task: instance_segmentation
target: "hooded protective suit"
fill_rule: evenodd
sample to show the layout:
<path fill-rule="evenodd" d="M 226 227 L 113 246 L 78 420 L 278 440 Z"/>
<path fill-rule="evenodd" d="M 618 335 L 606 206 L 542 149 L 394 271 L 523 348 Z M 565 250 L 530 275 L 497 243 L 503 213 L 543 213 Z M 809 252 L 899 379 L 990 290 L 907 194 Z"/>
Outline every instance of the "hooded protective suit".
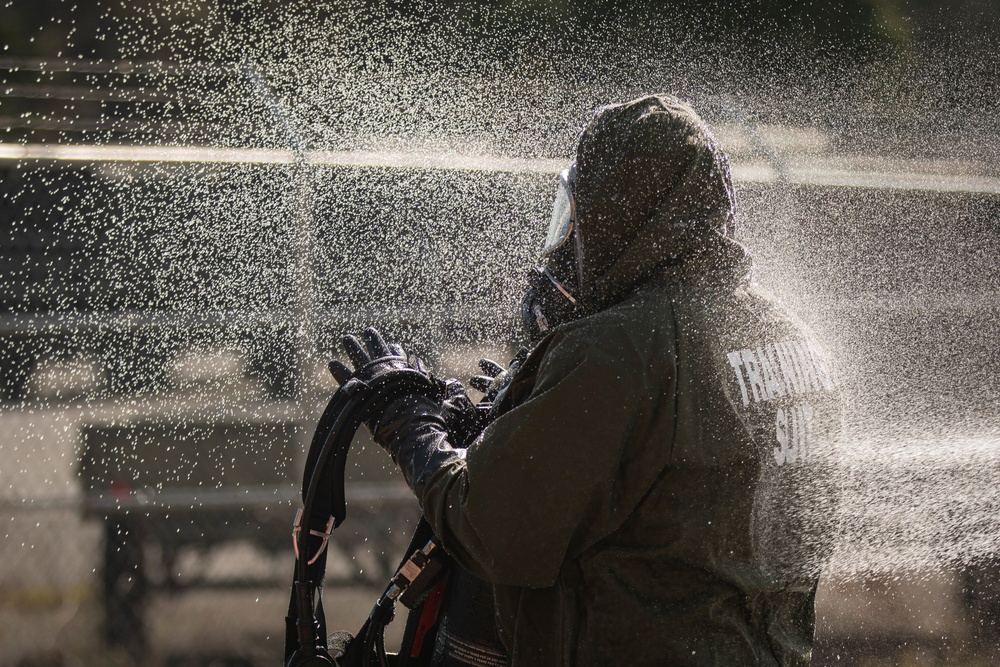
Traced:
<path fill-rule="evenodd" d="M 443 422 L 433 408 L 388 411 L 375 434 L 381 442 L 394 442 L 425 515 L 446 548 L 468 571 L 494 584 L 499 628 L 514 665 L 803 665 L 809 663 L 814 624 L 813 604 L 818 573 L 830 535 L 833 496 L 823 475 L 840 428 L 839 396 L 825 359 L 805 328 L 749 283 L 749 258 L 730 237 L 734 198 L 727 165 L 703 123 L 690 108 L 672 97 L 653 96 L 601 109 L 581 136 L 576 161 L 576 198 L 584 317 L 557 327 L 537 345 L 514 376 L 497 409 L 499 414 L 464 456 L 450 450 Z"/>

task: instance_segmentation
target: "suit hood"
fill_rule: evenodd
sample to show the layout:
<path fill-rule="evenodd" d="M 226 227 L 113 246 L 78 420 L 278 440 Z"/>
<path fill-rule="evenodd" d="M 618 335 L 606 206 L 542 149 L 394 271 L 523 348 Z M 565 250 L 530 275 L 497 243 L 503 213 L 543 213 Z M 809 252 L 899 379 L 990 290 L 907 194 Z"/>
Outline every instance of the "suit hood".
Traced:
<path fill-rule="evenodd" d="M 588 310 L 599 310 L 621 300 L 642 283 L 668 266 L 693 269 L 702 274 L 718 273 L 743 279 L 750 272 L 747 251 L 732 239 L 735 198 L 728 162 L 708 127 L 689 105 L 669 95 L 652 95 L 628 102 L 600 108 L 582 133 L 577 149 L 575 190 L 577 222 L 582 255 L 580 262 L 583 298 Z"/>

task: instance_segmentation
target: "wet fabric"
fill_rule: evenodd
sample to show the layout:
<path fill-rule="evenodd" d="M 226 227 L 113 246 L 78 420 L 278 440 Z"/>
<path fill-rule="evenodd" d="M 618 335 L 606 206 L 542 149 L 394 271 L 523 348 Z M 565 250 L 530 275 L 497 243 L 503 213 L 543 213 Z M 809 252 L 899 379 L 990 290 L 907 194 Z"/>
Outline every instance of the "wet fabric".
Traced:
<path fill-rule="evenodd" d="M 601 109 L 581 135 L 576 158 L 576 213 L 583 247 L 582 268 L 587 305 L 592 313 L 618 301 L 666 262 L 676 261 L 701 251 L 705 245 L 731 238 L 735 199 L 728 162 L 706 125 L 689 106 L 670 96 L 652 96 Z"/>
<path fill-rule="evenodd" d="M 749 260 L 743 248 L 729 239 L 733 198 L 726 165 L 697 116 L 674 99 L 654 97 L 603 110 L 583 135 L 577 159 L 579 219 L 587 270 L 583 279 L 592 314 L 558 328 L 539 343 L 514 376 L 494 420 L 463 457 L 450 453 L 442 422 L 432 410 L 411 406 L 383 425 L 381 437 L 411 442 L 411 480 L 425 515 L 449 552 L 471 573 L 494 584 L 500 633 L 515 665 L 806 665 L 809 661 L 814 625 L 813 604 L 819 569 L 828 550 L 835 495 L 824 474 L 839 436 L 841 403 L 826 358 L 805 328 L 749 282 Z"/>

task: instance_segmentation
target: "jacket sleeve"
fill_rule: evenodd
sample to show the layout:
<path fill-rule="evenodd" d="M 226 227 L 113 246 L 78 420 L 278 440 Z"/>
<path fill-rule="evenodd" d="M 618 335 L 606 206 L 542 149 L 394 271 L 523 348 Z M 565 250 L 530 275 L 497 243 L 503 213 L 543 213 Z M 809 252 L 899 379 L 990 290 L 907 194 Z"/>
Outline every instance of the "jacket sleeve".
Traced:
<path fill-rule="evenodd" d="M 527 399 L 492 423 L 469 449 L 465 462 L 437 467 L 425 479 L 419 495 L 424 514 L 447 549 L 463 567 L 491 583 L 543 588 L 554 583 L 564 559 L 578 554 L 611 532 L 627 518 L 658 472 L 635 465 L 636 451 L 660 400 L 653 400 L 642 375 L 650 360 L 639 360 L 634 348 L 600 349 L 582 336 L 565 335 L 552 342 L 541 361 L 533 389 Z"/>

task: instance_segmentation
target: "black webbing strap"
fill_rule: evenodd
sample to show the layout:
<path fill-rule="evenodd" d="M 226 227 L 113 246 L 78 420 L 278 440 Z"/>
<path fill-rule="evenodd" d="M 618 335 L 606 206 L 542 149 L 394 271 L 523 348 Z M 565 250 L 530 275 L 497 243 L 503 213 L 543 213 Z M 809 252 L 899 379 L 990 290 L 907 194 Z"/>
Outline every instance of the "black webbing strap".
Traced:
<path fill-rule="evenodd" d="M 350 646 L 342 662 L 345 667 L 353 667 L 363 665 L 365 657 L 365 640 L 376 617 L 377 607 L 385 596 L 384 593 L 357 634 Z M 414 552 L 422 548 L 434 535 L 429 523 L 421 516 L 408 545 L 396 569 L 397 572 L 401 570 Z M 408 656 L 411 648 L 404 632 L 404 640 L 400 650 L 400 656 Z M 422 608 L 422 602 L 411 610 L 409 618 L 419 615 Z M 384 628 L 375 628 L 375 632 L 382 632 Z"/>
<path fill-rule="evenodd" d="M 293 653 L 299 649 L 299 635 L 297 626 L 299 619 L 296 587 L 300 585 L 310 586 L 311 603 L 315 604 L 316 611 L 313 617 L 305 620 L 314 622 L 316 628 L 315 633 L 321 647 L 325 649 L 327 633 L 322 595 L 323 581 L 325 577 L 326 555 L 325 550 L 312 565 L 308 567 L 305 578 L 300 577 L 298 571 L 298 563 L 296 563 L 288 611 L 285 620 L 286 624 L 285 641 L 285 662 L 289 659 Z"/>
<path fill-rule="evenodd" d="M 346 517 L 345 473 L 347 456 L 355 433 L 369 414 L 371 405 L 382 404 L 395 396 L 410 393 L 431 394 L 438 391 L 422 372 L 396 371 L 393 378 L 383 376 L 374 378 L 367 384 L 355 378 L 348 381 L 334 394 L 320 419 L 310 445 L 303 477 L 302 489 L 303 509 L 297 517 L 294 536 L 297 553 L 295 576 L 286 623 L 285 662 L 299 649 L 311 653 L 327 650 L 325 618 L 322 602 L 322 589 L 326 565 L 326 549 L 331 531 L 340 525 Z"/>
<path fill-rule="evenodd" d="M 313 623 L 318 648 L 326 648 L 325 615 L 322 600 L 322 589 L 326 571 L 328 532 L 342 521 L 346 514 L 343 477 L 347 451 L 361 420 L 361 406 L 354 398 L 356 391 L 346 391 L 342 389 L 335 393 L 321 416 L 309 448 L 302 484 L 302 498 L 307 507 L 297 516 L 295 530 L 308 532 L 304 539 L 293 533 L 297 553 L 303 546 L 306 550 L 306 566 L 303 571 L 302 558 L 297 556 L 286 624 L 285 643 L 285 661 L 300 647 L 299 623 Z M 299 587 L 308 587 L 311 613 L 308 618 L 302 618 Z M 313 494 L 309 493 L 311 483 L 317 485 Z M 332 515 L 334 519 L 333 525 L 328 520 Z M 332 456 L 332 465 L 326 465 Z"/>
<path fill-rule="evenodd" d="M 405 626 L 396 667 L 408 667 L 413 657 L 414 646 L 422 629 L 420 625 L 428 599 L 424 598 L 419 604 L 410 609 Z M 401 569 L 408 554 L 412 554 L 435 535 L 425 517 L 421 517 L 403 559 L 397 569 Z M 423 643 L 418 660 L 428 654 L 428 650 L 433 648 L 433 636 L 419 638 Z M 449 563 L 444 566 L 446 573 L 451 563 Z M 441 585 L 447 585 L 442 580 Z M 428 638 L 432 641 L 424 641 Z"/>

